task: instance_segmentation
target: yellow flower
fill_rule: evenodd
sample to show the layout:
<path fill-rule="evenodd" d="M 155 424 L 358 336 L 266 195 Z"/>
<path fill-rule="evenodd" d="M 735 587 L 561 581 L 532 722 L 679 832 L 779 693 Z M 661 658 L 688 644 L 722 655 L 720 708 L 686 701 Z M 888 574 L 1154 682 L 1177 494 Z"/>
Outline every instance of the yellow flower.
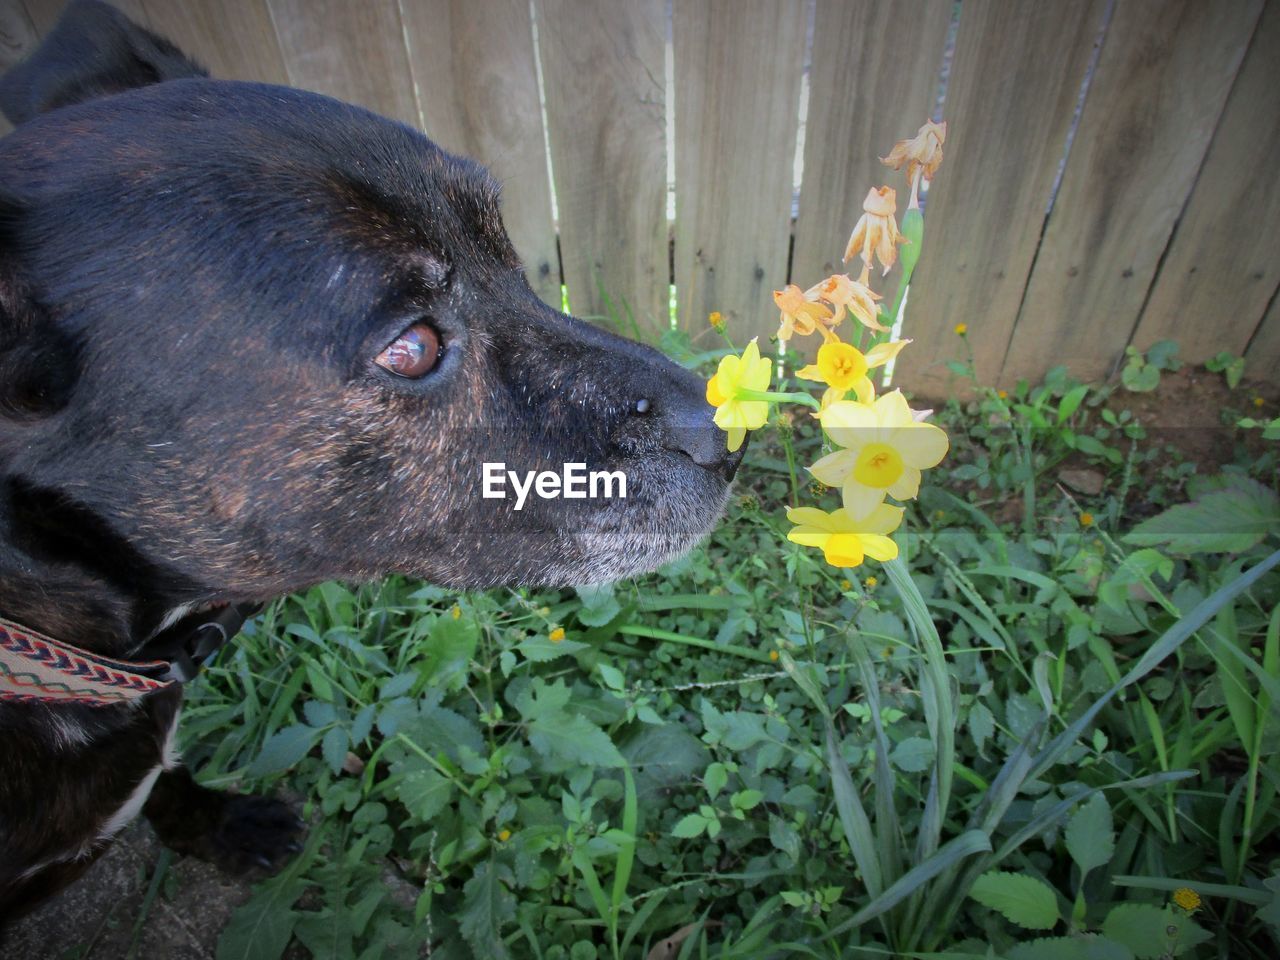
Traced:
<path fill-rule="evenodd" d="M 708 321 L 710 326 L 717 330 L 721 330 L 725 327 L 725 322 L 722 314 L 718 311 L 714 311 L 710 313 Z"/>
<path fill-rule="evenodd" d="M 871 189 L 864 201 L 864 213 L 855 226 L 846 248 L 843 259 L 846 263 L 856 255 L 860 255 L 867 269 L 871 266 L 873 257 L 879 260 L 883 268 L 883 274 L 887 274 L 897 259 L 897 246 L 908 241 L 899 232 L 894 216 L 896 212 L 896 192 L 888 186 Z"/>
<path fill-rule="evenodd" d="M 877 578 L 873 576 L 868 576 L 864 581 L 864 586 L 868 589 L 874 589 L 878 584 Z"/>
<path fill-rule="evenodd" d="M 790 284 L 780 291 L 773 291 L 773 298 L 780 311 L 780 327 L 777 335 L 780 340 L 788 341 L 794 332 L 804 336 L 811 334 L 820 328 L 826 336 L 826 329 L 823 323 L 831 319 L 831 310 L 794 284 Z"/>
<path fill-rule="evenodd" d="M 778 661 L 780 656 L 778 650 L 771 650 L 768 655 L 770 660 L 774 662 Z"/>
<path fill-rule="evenodd" d="M 863 518 L 855 519 L 846 509 L 838 509 L 829 513 L 816 508 L 792 508 L 787 511 L 788 520 L 797 526 L 788 533 L 788 539 L 793 542 L 822 549 L 826 562 L 835 567 L 855 567 L 862 563 L 867 555 L 882 562 L 898 556 L 898 546 L 889 536 L 901 523 L 904 508 L 881 504 Z"/>
<path fill-rule="evenodd" d="M 848 579 L 842 579 L 840 582 L 841 589 L 847 591 L 852 589 L 852 582 Z"/>
<path fill-rule="evenodd" d="M 740 391 L 766 391 L 770 385 L 772 360 L 760 357 L 757 339 L 753 338 L 740 357 L 732 355 L 722 358 L 717 372 L 707 383 L 706 400 L 717 408 L 713 422 L 728 434 L 728 450 L 735 451 L 741 447 L 746 431 L 762 427 L 768 418 L 768 404 L 762 400 L 740 399 Z"/>
<path fill-rule="evenodd" d="M 511 830 L 503 828 L 498 834 L 498 840 L 503 843 L 507 842 L 511 836 Z"/>
<path fill-rule="evenodd" d="M 1082 512 L 1079 517 L 1079 521 L 1082 526 L 1086 527 L 1094 525 L 1095 519 L 1091 513 L 1087 512 Z"/>
<path fill-rule="evenodd" d="M 1006 390 L 1001 389 L 997 391 L 997 395 L 999 399 L 1004 400 L 1008 398 L 1008 394 Z"/>
<path fill-rule="evenodd" d="M 1252 400 L 1253 405 L 1256 407 L 1260 407 L 1264 406 L 1265 402 L 1264 398 L 1261 396 L 1255 396 Z"/>
<path fill-rule="evenodd" d="M 450 613 L 453 620 L 457 620 L 461 618 L 462 611 L 459 605 L 456 604 L 452 606 Z"/>
<path fill-rule="evenodd" d="M 949 444 L 946 433 L 934 425 L 917 420 L 900 391 L 895 390 L 868 404 L 846 401 L 836 402 L 819 414 L 820 421 L 832 440 L 843 449 L 822 458 L 809 468 L 810 472 L 825 484 L 842 487 L 844 507 L 855 518 L 864 517 L 882 503 L 886 493 L 901 501 L 917 496 L 922 470 L 935 466 L 946 454 Z"/>
<path fill-rule="evenodd" d="M 549 633 L 548 638 L 552 643 L 558 643 L 564 640 L 566 635 L 566 632 L 563 627 L 557 627 Z"/>
<path fill-rule="evenodd" d="M 967 324 L 962 322 L 955 325 L 954 329 L 954 333 L 959 336 L 963 336 L 967 335 Z"/>
<path fill-rule="evenodd" d="M 806 291 L 804 297 L 823 300 L 836 307 L 836 312 L 829 322 L 832 328 L 837 327 L 844 318 L 844 307 L 848 308 L 855 318 L 865 326 L 878 332 L 883 332 L 889 329 L 878 323 L 875 301 L 881 299 L 881 295 L 874 293 L 862 280 L 854 280 L 847 275 L 833 275 Z M 833 339 L 823 328 L 826 339 Z"/>
<path fill-rule="evenodd" d="M 1175 890 L 1172 895 L 1172 899 L 1175 904 L 1189 913 L 1195 912 L 1201 905 L 1201 899 L 1197 892 L 1190 888 L 1184 887 Z"/>
<path fill-rule="evenodd" d="M 905 162 L 907 166 L 907 178 L 911 185 L 910 209 L 918 207 L 918 191 L 921 178 L 931 181 L 943 159 L 942 146 L 946 138 L 947 122 L 937 123 L 928 120 L 919 130 L 915 137 L 897 142 L 887 157 L 881 158 L 882 162 L 896 170 L 901 169 Z"/>
<path fill-rule="evenodd" d="M 810 364 L 795 373 L 799 378 L 825 383 L 832 388 L 823 399 L 822 410 L 841 398 L 847 390 L 853 389 L 859 400 L 865 403 L 873 402 L 875 396 L 874 387 L 867 374 L 869 370 L 883 365 L 893 359 L 911 340 L 901 340 L 875 345 L 865 355 L 851 345 L 840 341 L 832 341 L 819 348 L 816 364 Z"/>

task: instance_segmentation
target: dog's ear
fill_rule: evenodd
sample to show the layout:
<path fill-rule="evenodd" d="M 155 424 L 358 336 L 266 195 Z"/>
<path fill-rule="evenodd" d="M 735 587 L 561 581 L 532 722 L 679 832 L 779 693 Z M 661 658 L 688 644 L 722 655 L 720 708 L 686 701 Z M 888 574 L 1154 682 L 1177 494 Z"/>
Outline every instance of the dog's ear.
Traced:
<path fill-rule="evenodd" d="M 29 420 L 55 413 L 66 405 L 78 374 L 78 353 L 74 339 L 59 327 L 32 295 L 22 276 L 21 255 L 21 234 L 24 214 L 21 205 L 0 192 L 0 418 Z"/>
<path fill-rule="evenodd" d="M 57 24 L 31 56 L 0 78 L 0 108 L 15 126 L 49 110 L 138 87 L 181 77 L 207 76 L 207 72 L 168 41 L 140 27 L 115 8 L 98 0 L 72 0 Z"/>

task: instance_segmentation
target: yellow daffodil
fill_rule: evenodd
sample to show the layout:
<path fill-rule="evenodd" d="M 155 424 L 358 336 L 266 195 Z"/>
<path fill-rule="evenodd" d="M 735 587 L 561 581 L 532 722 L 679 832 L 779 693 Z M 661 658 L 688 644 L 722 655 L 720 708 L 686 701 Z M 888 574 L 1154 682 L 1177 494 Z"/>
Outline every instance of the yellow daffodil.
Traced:
<path fill-rule="evenodd" d="M 889 536 L 902 522 L 903 508 L 882 503 L 861 519 L 855 518 L 845 509 L 838 509 L 829 513 L 816 508 L 794 508 L 787 511 L 788 520 L 797 526 L 788 533 L 788 539 L 793 542 L 822 549 L 826 562 L 835 567 L 854 567 L 860 565 L 867 555 L 882 562 L 898 556 L 898 546 Z"/>
<path fill-rule="evenodd" d="M 906 164 L 908 181 L 911 185 L 911 196 L 908 209 L 918 209 L 918 192 L 921 179 L 932 180 L 943 159 L 942 147 L 946 138 L 947 124 L 928 121 L 919 130 L 916 137 L 896 142 L 888 156 L 881 158 L 882 162 L 896 170 Z"/>
<path fill-rule="evenodd" d="M 896 192 L 886 185 L 869 192 L 864 202 L 864 213 L 857 223 L 850 237 L 843 259 L 846 263 L 858 254 L 863 259 L 865 271 L 869 271 L 873 257 L 879 260 L 886 275 L 896 261 L 898 245 L 907 241 L 900 233 L 894 218 L 896 211 Z"/>
<path fill-rule="evenodd" d="M 841 399 L 847 391 L 853 390 L 861 403 L 872 403 L 875 395 L 874 386 L 867 375 L 869 370 L 883 365 L 896 356 L 910 340 L 902 340 L 879 344 L 871 348 L 865 355 L 850 344 L 838 341 L 828 342 L 819 348 L 816 363 L 801 368 L 796 374 L 800 378 L 825 383 L 831 388 L 823 398 L 822 409 Z"/>
<path fill-rule="evenodd" d="M 780 340 L 788 341 L 794 332 L 804 336 L 811 334 L 820 328 L 826 336 L 826 328 L 823 323 L 831 319 L 832 311 L 808 293 L 802 292 L 797 285 L 792 284 L 779 291 L 773 291 L 773 298 L 780 311 L 780 327 L 777 335 Z"/>
<path fill-rule="evenodd" d="M 813 475 L 827 485 L 841 487 L 845 509 L 855 518 L 865 517 L 883 502 L 886 493 L 899 500 L 912 499 L 918 494 L 922 470 L 935 466 L 946 454 L 949 443 L 946 433 L 934 425 L 918 421 L 900 391 L 895 390 L 869 404 L 847 401 L 833 403 L 819 414 L 819 419 L 833 442 L 843 448 L 819 460 L 808 469 Z"/>
<path fill-rule="evenodd" d="M 829 325 L 834 328 L 843 320 L 846 307 L 861 324 L 878 332 L 884 332 L 888 329 L 878 322 L 875 301 L 882 297 L 874 292 L 862 280 L 854 280 L 847 275 L 837 274 L 829 277 L 805 292 L 805 298 L 825 301 L 837 309 Z"/>
<path fill-rule="evenodd" d="M 762 427 L 768 416 L 768 405 L 765 401 L 748 399 L 739 396 L 742 391 L 766 391 L 770 383 L 772 360 L 760 357 L 757 340 L 753 339 L 747 346 L 741 357 L 733 355 L 723 357 L 716 373 L 707 383 L 706 400 L 717 409 L 713 421 L 728 434 L 728 450 L 735 451 L 741 447 L 746 431 Z"/>

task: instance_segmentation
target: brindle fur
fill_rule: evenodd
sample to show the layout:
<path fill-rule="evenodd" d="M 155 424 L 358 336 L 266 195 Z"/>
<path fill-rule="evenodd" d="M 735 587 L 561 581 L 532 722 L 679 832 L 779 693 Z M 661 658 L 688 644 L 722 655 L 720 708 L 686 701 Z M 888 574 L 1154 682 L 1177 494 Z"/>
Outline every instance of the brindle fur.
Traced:
<path fill-rule="evenodd" d="M 649 570 L 702 537 L 721 511 L 738 457 L 727 455 L 698 380 L 652 350 L 558 313 L 535 299 L 501 223 L 497 186 L 477 164 L 448 154 L 409 128 L 325 97 L 272 86 L 212 80 L 174 48 L 102 4 L 80 0 L 31 59 L 0 80 L 0 106 L 19 127 L 0 142 L 0 614 L 70 643 L 128 658 L 177 607 L 262 600 L 333 578 L 359 582 L 397 572 L 457 587 L 598 582 Z M 0 914 L 13 915 L 72 880 L 103 847 L 96 832 L 159 763 L 182 696 L 174 689 L 133 708 L 0 704 Z M 223 862 L 276 861 L 294 846 L 298 824 L 282 805 L 204 791 L 177 768 L 162 774 L 145 810 L 167 844 Z M 482 462 L 538 471 L 576 462 L 629 474 L 626 501 L 530 500 L 524 510 L 479 496 Z M 421 318 L 434 323 L 447 347 L 440 366 L 420 382 L 397 379 L 371 362 L 402 329 Z"/>

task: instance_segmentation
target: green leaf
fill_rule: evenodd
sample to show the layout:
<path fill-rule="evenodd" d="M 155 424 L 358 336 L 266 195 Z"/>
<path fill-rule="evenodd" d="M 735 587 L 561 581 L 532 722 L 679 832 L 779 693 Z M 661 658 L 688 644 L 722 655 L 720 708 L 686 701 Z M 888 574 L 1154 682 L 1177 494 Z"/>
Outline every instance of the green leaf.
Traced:
<path fill-rule="evenodd" d="M 540 755 L 570 762 L 600 767 L 620 767 L 625 765 L 625 760 L 604 731 L 581 716 L 571 716 L 565 712 L 541 717 L 530 724 L 530 743 Z"/>
<path fill-rule="evenodd" d="M 1125 903 L 1114 907 L 1108 914 L 1101 929 L 1106 937 L 1129 948 L 1138 960 L 1156 960 L 1167 955 L 1181 956 L 1212 936 L 1191 919 L 1170 908 L 1136 903 Z"/>
<path fill-rule="evenodd" d="M 691 813 L 680 819 L 672 830 L 672 836 L 684 839 L 689 839 L 699 836 L 706 828 L 708 820 L 699 813 Z"/>
<path fill-rule="evenodd" d="M 498 960 L 505 960 L 510 956 L 502 938 L 502 928 L 515 918 L 517 900 L 507 888 L 513 881 L 512 873 L 507 866 L 491 860 L 477 866 L 472 877 L 464 886 L 464 906 L 459 919 L 461 932 L 478 956 Z"/>
<path fill-rule="evenodd" d="M 710 798 L 714 799 L 726 785 L 728 780 L 728 771 L 723 763 L 715 762 L 708 766 L 704 776 L 704 785 Z"/>
<path fill-rule="evenodd" d="M 349 736 L 345 729 L 338 727 L 332 727 L 325 734 L 321 743 L 323 757 L 331 772 L 336 775 L 341 771 L 346 758 L 349 747 Z"/>
<path fill-rule="evenodd" d="M 1105 865 L 1112 859 L 1115 847 L 1115 835 L 1111 810 L 1108 802 L 1103 792 L 1098 792 L 1081 805 L 1070 821 L 1065 832 L 1065 843 L 1072 858 L 1083 872 Z"/>
<path fill-rule="evenodd" d="M 1017 944 L 1006 953 L 1007 960 L 1134 960 L 1132 952 L 1126 947 L 1096 935 L 1080 935 L 1071 937 L 1043 938 Z"/>
<path fill-rule="evenodd" d="M 1124 386 L 1132 392 L 1149 392 L 1154 390 L 1158 387 L 1160 379 L 1160 371 L 1156 366 L 1131 362 L 1124 367 L 1121 378 Z"/>
<path fill-rule="evenodd" d="M 555 642 L 551 641 L 547 636 L 540 634 L 523 639 L 516 647 L 524 657 L 533 662 L 548 662 L 563 656 L 572 655 L 590 648 L 591 645 L 566 639 Z"/>
<path fill-rule="evenodd" d="M 1211 491 L 1191 502 L 1173 507 L 1141 523 L 1122 539 L 1137 546 L 1164 546 L 1170 551 L 1178 554 L 1241 552 L 1254 546 L 1270 533 L 1280 530 L 1280 496 L 1265 486 L 1247 477 L 1232 477 L 1228 487 Z"/>
<path fill-rule="evenodd" d="M 395 771 L 402 775 L 396 787 L 396 796 L 410 814 L 420 821 L 428 822 L 445 809 L 452 795 L 454 784 L 426 761 L 418 757 L 411 757 L 395 767 Z"/>
<path fill-rule="evenodd" d="M 1058 410 L 1057 420 L 1058 424 L 1062 424 L 1074 414 L 1083 401 L 1089 390 L 1089 385 L 1081 384 L 1070 391 L 1063 397 Z"/>
<path fill-rule="evenodd" d="M 1023 874 L 999 871 L 991 871 L 979 877 L 974 883 L 969 893 L 971 897 L 986 906 L 996 910 L 1012 922 L 1027 929 L 1050 929 L 1056 925 L 1060 918 L 1056 894 L 1047 884 L 1037 878 Z"/>
<path fill-rule="evenodd" d="M 933 744 L 927 739 L 919 737 L 909 737 L 897 744 L 890 754 L 890 761 L 903 772 L 918 773 L 927 770 L 933 762 L 934 754 Z"/>
<path fill-rule="evenodd" d="M 577 615 L 579 622 L 585 626 L 592 627 L 603 626 L 615 618 L 622 610 L 616 598 L 612 584 L 605 583 L 593 585 L 576 587 L 575 589 L 583 604 Z"/>
<path fill-rule="evenodd" d="M 321 736 L 321 731 L 302 724 L 296 724 L 277 731 L 264 744 L 258 755 L 249 766 L 248 775 L 252 777 L 260 777 L 279 772 L 290 767 L 305 757 Z"/>
<path fill-rule="evenodd" d="M 292 908 L 309 886 L 303 875 L 314 859 L 325 837 L 325 830 L 317 828 L 311 835 L 304 850 L 276 876 L 268 879 L 256 887 L 250 900 L 235 910 L 219 937 L 216 954 L 217 960 L 278 960 L 290 942 L 295 926 L 301 915 Z"/>

